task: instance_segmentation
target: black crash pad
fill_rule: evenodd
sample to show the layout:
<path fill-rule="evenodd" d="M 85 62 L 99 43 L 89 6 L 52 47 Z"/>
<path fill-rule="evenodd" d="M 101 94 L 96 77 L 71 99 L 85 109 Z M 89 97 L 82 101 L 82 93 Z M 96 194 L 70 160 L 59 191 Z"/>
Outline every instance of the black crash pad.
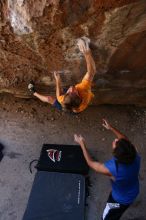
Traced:
<path fill-rule="evenodd" d="M 38 164 L 37 164 L 36 168 L 41 171 L 60 172 L 74 173 L 83 174 L 85 175 L 88 174 L 89 167 L 88 166 L 83 155 L 81 148 L 79 145 L 70 145 L 48 144 L 44 144 L 42 148 Z M 49 152 L 50 158 L 48 155 Z M 53 151 L 54 149 L 54 153 Z"/>
<path fill-rule="evenodd" d="M 54 172 L 38 171 L 36 174 L 32 188 L 27 207 L 24 215 L 23 220 L 84 220 L 85 195 L 85 177 L 79 174 L 61 173 Z"/>

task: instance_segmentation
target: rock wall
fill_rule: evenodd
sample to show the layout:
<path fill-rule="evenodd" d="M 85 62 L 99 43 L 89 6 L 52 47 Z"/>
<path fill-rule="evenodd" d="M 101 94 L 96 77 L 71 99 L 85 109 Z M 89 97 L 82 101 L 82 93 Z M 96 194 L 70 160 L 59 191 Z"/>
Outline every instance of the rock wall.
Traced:
<path fill-rule="evenodd" d="M 35 80 L 38 90 L 44 93 L 49 93 L 54 94 L 55 89 L 54 86 L 53 71 L 55 70 L 60 72 L 64 86 L 66 87 L 79 81 L 85 73 L 86 69 L 84 58 L 76 46 L 76 39 L 82 36 L 88 36 L 91 40 L 91 46 L 96 63 L 97 71 L 93 87 L 95 94 L 94 104 L 134 104 L 146 106 L 146 0 L 56 0 L 0 0 L 0 93 L 6 92 L 22 98 L 32 98 L 27 90 L 27 85 L 30 80 Z"/>

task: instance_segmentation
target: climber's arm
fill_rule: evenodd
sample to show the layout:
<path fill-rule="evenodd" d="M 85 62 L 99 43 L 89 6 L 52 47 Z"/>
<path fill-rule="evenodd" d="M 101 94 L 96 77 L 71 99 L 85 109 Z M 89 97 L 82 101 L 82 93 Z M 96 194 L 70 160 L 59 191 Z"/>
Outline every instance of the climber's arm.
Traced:
<path fill-rule="evenodd" d="M 96 72 L 96 68 L 94 60 L 92 56 L 92 54 L 90 50 L 89 48 L 89 50 L 83 53 L 86 61 L 87 67 L 87 72 L 83 78 L 84 79 L 85 79 L 92 82 L 95 74 Z"/>
<path fill-rule="evenodd" d="M 56 96 L 58 100 L 58 97 L 62 95 L 61 81 L 60 76 L 57 72 L 54 72 L 54 75 L 56 83 Z"/>

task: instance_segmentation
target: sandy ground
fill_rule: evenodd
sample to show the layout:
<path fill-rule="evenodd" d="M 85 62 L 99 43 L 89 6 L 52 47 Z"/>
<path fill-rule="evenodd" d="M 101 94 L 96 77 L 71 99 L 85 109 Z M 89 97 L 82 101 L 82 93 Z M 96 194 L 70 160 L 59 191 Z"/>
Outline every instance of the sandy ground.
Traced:
<path fill-rule="evenodd" d="M 87 139 L 87 146 L 92 155 L 101 161 L 104 161 L 111 158 L 111 143 L 114 137 L 115 136 L 105 129 L 101 126 L 101 121 L 104 116 L 106 118 L 125 133 L 137 147 L 142 157 L 142 162 L 140 182 L 141 190 L 140 194 L 134 203 L 126 212 L 123 216 L 121 220 L 146 220 L 146 211 L 145 207 L 146 201 L 146 179 L 145 175 L 146 171 L 146 145 L 146 109 L 130 106 L 108 106 L 90 107 L 84 112 L 77 116 L 68 115 L 57 111 L 45 104 L 35 100 L 21 100 L 8 96 L 7 98 L 3 97 L 0 97 L 0 125 L 0 140 L 5 146 L 4 157 L 0 164 L 0 220 L 21 220 L 26 206 L 34 177 L 35 171 L 31 175 L 28 168 L 31 160 L 38 158 L 42 144 L 47 143 L 74 144 L 73 135 L 75 133 L 80 133 Z M 100 220 L 100 217 L 110 190 L 110 183 L 108 177 L 102 176 L 90 170 L 90 177 L 92 185 L 90 188 L 90 195 L 87 201 L 88 205 L 86 208 L 86 220 Z"/>

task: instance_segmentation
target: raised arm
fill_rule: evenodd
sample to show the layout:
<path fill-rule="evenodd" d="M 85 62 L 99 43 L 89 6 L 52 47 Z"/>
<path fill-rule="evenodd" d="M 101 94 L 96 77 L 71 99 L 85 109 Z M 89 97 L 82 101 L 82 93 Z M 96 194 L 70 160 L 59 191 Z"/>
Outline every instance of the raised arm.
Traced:
<path fill-rule="evenodd" d="M 60 75 L 56 72 L 54 72 L 54 75 L 56 83 L 56 97 L 58 98 L 62 93 L 61 82 Z"/>
<path fill-rule="evenodd" d="M 88 80 L 89 81 L 93 81 L 94 76 L 96 72 L 96 69 L 94 60 L 91 53 L 91 50 L 88 51 L 84 53 L 83 52 L 86 61 L 87 67 L 87 72 L 83 78 L 84 79 Z"/>
<path fill-rule="evenodd" d="M 111 130 L 116 136 L 118 139 L 124 139 L 128 140 L 128 138 L 122 133 L 117 129 L 112 126 L 107 120 L 103 119 L 103 123 L 102 124 L 107 130 Z"/>
<path fill-rule="evenodd" d="M 97 172 L 108 176 L 112 176 L 112 175 L 109 171 L 104 165 L 104 164 L 93 160 L 87 150 L 86 147 L 84 138 L 80 135 L 76 135 L 75 133 L 74 138 L 75 142 L 76 142 L 80 145 L 83 152 L 83 154 L 88 165 L 88 166 Z"/>
<path fill-rule="evenodd" d="M 96 72 L 96 68 L 94 60 L 92 56 L 92 55 L 91 51 L 89 47 L 90 39 L 86 37 L 83 37 L 78 40 L 78 45 L 79 49 L 83 54 L 85 58 L 87 67 L 87 71 L 84 77 L 82 78 L 85 79 L 92 82 L 95 74 Z"/>

